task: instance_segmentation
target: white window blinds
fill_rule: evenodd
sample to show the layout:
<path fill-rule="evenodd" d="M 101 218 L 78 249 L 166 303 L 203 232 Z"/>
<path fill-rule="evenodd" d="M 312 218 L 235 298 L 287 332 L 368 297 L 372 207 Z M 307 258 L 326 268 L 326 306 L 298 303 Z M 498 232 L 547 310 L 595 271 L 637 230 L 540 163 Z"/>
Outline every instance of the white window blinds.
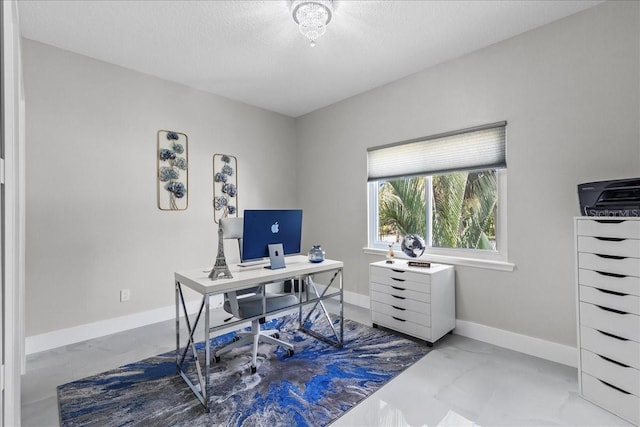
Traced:
<path fill-rule="evenodd" d="M 368 181 L 412 176 L 441 174 L 455 171 L 506 168 L 506 121 L 407 141 L 405 141 L 367 149 L 368 167 Z"/>

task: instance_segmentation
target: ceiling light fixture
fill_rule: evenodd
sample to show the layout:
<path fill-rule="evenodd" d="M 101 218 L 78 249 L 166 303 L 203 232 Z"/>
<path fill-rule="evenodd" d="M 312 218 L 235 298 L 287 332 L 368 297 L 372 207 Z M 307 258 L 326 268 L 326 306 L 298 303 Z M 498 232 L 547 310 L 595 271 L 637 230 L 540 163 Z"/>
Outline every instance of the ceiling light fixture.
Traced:
<path fill-rule="evenodd" d="M 292 13 L 294 21 L 298 24 L 300 32 L 309 39 L 311 47 L 315 47 L 315 40 L 325 33 L 326 27 L 332 18 L 333 4 L 333 0 L 294 0 L 292 3 Z"/>

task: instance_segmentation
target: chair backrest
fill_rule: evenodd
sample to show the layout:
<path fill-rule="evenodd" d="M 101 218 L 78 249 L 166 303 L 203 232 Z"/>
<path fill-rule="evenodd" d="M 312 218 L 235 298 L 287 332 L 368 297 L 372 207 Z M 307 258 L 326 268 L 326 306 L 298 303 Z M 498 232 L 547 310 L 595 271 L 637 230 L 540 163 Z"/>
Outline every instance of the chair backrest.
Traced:
<path fill-rule="evenodd" d="M 219 225 L 222 229 L 223 235 L 223 239 L 235 239 L 237 240 L 240 257 L 240 260 L 242 260 L 242 249 L 243 227 L 243 218 L 221 218 Z"/>
<path fill-rule="evenodd" d="M 240 257 L 240 261 L 242 261 L 242 249 L 243 227 L 243 218 L 221 218 L 219 224 L 219 225 L 222 230 L 223 239 L 228 240 L 236 239 L 237 240 Z M 240 290 L 236 292 L 239 295 L 243 295 L 251 293 L 256 293 L 260 288 L 258 287 Z"/>

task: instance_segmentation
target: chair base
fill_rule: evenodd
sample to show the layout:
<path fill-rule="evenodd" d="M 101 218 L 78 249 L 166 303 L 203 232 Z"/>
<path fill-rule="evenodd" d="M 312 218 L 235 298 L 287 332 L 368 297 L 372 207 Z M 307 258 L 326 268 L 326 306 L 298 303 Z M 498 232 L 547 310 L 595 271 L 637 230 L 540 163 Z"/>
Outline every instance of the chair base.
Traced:
<path fill-rule="evenodd" d="M 261 343 L 265 343 L 280 346 L 288 350 L 288 355 L 291 356 L 294 354 L 294 346 L 291 344 L 279 339 L 279 331 L 275 330 L 261 330 L 259 320 L 257 319 L 251 322 L 251 332 L 241 332 L 235 337 L 233 342 L 227 345 L 218 351 L 214 351 L 212 357 L 214 362 L 219 362 L 220 358 L 219 356 L 239 347 L 249 344 L 253 344 L 252 349 L 252 355 L 251 372 L 255 373 L 257 369 L 257 355 L 258 345 Z"/>

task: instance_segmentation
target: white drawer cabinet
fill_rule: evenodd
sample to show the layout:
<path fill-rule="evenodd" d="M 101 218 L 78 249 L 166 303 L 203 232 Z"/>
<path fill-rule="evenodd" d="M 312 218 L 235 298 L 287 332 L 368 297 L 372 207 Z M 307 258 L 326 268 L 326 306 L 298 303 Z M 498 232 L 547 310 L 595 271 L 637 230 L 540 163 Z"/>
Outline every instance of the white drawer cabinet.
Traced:
<path fill-rule="evenodd" d="M 455 287 L 453 266 L 434 264 L 429 268 L 409 267 L 405 260 L 396 260 L 392 265 L 382 261 L 370 264 L 370 291 L 372 323 L 374 327 L 381 326 L 422 339 L 430 345 L 455 328 Z"/>
<path fill-rule="evenodd" d="M 600 217 L 581 217 L 575 219 L 575 231 L 578 331 L 580 393 L 584 397 L 636 425 L 640 425 L 640 218 Z"/>

